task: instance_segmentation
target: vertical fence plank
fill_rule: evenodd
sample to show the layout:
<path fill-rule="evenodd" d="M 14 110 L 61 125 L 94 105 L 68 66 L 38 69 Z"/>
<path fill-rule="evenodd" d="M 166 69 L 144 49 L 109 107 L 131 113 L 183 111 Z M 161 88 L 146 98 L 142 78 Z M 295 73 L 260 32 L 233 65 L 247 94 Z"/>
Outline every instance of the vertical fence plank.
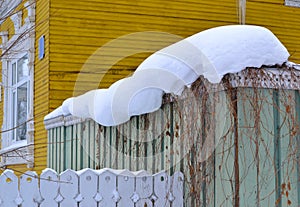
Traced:
<path fill-rule="evenodd" d="M 125 126 L 124 124 L 122 125 L 117 126 L 118 138 L 117 142 L 118 146 L 118 155 L 119 169 L 125 169 L 125 163 L 126 159 L 128 159 L 127 155 L 125 153 L 126 145 L 126 141 L 127 141 L 125 136 L 124 135 Z"/>
<path fill-rule="evenodd" d="M 294 188 L 298 189 L 297 190 L 297 198 L 298 202 L 297 205 L 300 206 L 300 183 L 298 180 L 298 179 L 300 176 L 300 162 L 299 164 L 300 156 L 300 149 L 299 151 L 300 145 L 300 129 L 299 127 L 294 129 L 295 135 L 296 148 L 298 149 L 296 153 L 297 163 L 296 168 L 297 174 L 297 178 L 296 176 L 297 183 Z M 296 126 L 299 126 L 300 124 L 300 90 L 296 91 L 295 92 L 295 118 Z"/>
<path fill-rule="evenodd" d="M 147 170 L 152 173 L 154 173 L 155 167 L 154 169 L 155 163 L 155 154 L 154 147 L 156 137 L 154 136 L 156 135 L 154 126 L 153 125 L 155 118 L 155 114 L 153 113 L 147 115 L 148 119 L 147 121 L 147 125 L 148 125 L 146 130 L 147 136 L 147 141 L 146 139 L 147 144 L 146 147 L 147 153 L 145 158 L 147 163 Z"/>
<path fill-rule="evenodd" d="M 131 118 L 131 138 L 131 170 L 135 171 L 139 169 L 139 158 L 140 152 L 138 138 L 139 134 L 138 133 L 138 116 L 137 118 L 136 116 Z"/>
<path fill-rule="evenodd" d="M 99 192 L 101 199 L 99 207 L 115 207 L 120 198 L 116 188 L 117 186 L 116 174 L 115 174 L 109 170 L 105 170 L 99 173 Z"/>
<path fill-rule="evenodd" d="M 116 157 L 118 165 L 117 168 L 120 169 L 124 169 L 124 157 L 125 159 L 124 152 L 124 148 L 123 131 L 123 125 L 121 125 L 116 127 L 116 136 L 117 140 L 116 138 L 117 152 L 117 159 Z"/>
<path fill-rule="evenodd" d="M 78 176 L 75 171 L 68 169 L 60 174 L 60 180 L 59 184 L 60 188 L 60 193 L 64 199 L 62 201 L 60 204 L 60 207 L 73 207 L 77 206 L 76 196 L 78 195 L 79 180 Z"/>
<path fill-rule="evenodd" d="M 58 127 L 56 130 L 56 167 L 57 165 L 56 171 L 59 173 L 61 170 L 61 162 L 62 164 L 61 160 L 62 162 L 61 157 L 61 127 Z"/>
<path fill-rule="evenodd" d="M 55 128 L 53 130 L 52 146 L 53 157 L 52 166 L 54 169 L 58 169 L 57 162 L 57 144 L 58 146 L 57 137 L 57 130 L 59 129 Z"/>
<path fill-rule="evenodd" d="M 0 202 L 1 200 L 0 205 L 2 207 L 17 207 L 22 201 L 20 197 L 19 198 L 18 183 L 18 179 L 16 175 L 10 170 L 5 170 L 0 177 Z"/>
<path fill-rule="evenodd" d="M 91 166 L 89 166 L 90 148 L 90 134 L 89 127 L 90 123 L 91 122 L 87 121 L 83 123 L 82 124 L 82 140 L 81 144 L 82 148 L 82 156 L 83 154 L 82 161 L 82 168 L 86 168 Z"/>
<path fill-rule="evenodd" d="M 107 127 L 101 126 L 99 126 L 99 133 L 98 137 L 99 141 L 99 169 L 106 167 L 107 159 L 107 155 L 106 157 L 107 153 L 107 145 L 106 147 L 107 143 L 106 134 Z"/>
<path fill-rule="evenodd" d="M 148 206 L 148 207 L 152 206 L 152 200 L 151 196 L 153 193 L 153 177 L 148 174 L 143 174 L 145 175 L 139 174 L 136 178 L 136 189 L 135 191 L 138 196 L 139 194 L 139 199 L 137 203 L 136 202 L 136 206 Z"/>
<path fill-rule="evenodd" d="M 181 122 L 182 118 L 181 116 L 182 110 L 180 107 L 179 103 L 174 103 L 173 112 L 173 138 L 174 136 L 173 145 L 173 150 L 174 158 L 173 163 L 174 167 L 174 171 L 178 171 L 180 170 L 180 166 L 181 160 L 185 156 L 183 156 L 181 148 L 185 140 L 182 140 L 181 137 L 182 134 L 180 126 L 181 126 Z"/>
<path fill-rule="evenodd" d="M 79 123 L 77 124 L 76 125 L 76 130 L 77 146 L 77 157 L 76 162 L 77 160 L 77 166 L 76 170 L 84 169 L 83 168 L 83 127 L 83 123 Z"/>
<path fill-rule="evenodd" d="M 139 116 L 138 127 L 138 134 L 139 132 L 138 139 L 139 154 L 139 158 L 138 160 L 139 166 L 138 170 L 142 169 L 147 170 L 146 159 L 147 154 L 146 149 L 147 149 L 146 147 L 147 143 L 146 142 L 147 136 L 146 131 L 147 123 L 147 116 L 149 115 L 144 115 L 140 117 Z"/>
<path fill-rule="evenodd" d="M 170 123 L 169 134 L 170 140 L 168 150 L 169 148 L 169 156 L 170 168 L 165 168 L 169 170 L 169 175 L 173 174 L 174 172 L 174 153 L 175 149 L 174 142 L 174 126 L 175 122 L 174 117 L 174 102 L 172 102 L 168 105 L 170 105 L 169 112 L 169 117 Z"/>
<path fill-rule="evenodd" d="M 154 172 L 156 173 L 162 170 L 163 168 L 163 155 L 162 144 L 164 136 L 166 124 L 166 119 L 165 115 L 166 115 L 163 110 L 158 110 L 155 114 L 154 122 L 152 127 L 155 132 L 154 133 L 156 134 L 153 142 L 153 154 L 154 158 L 153 162 L 154 166 Z"/>
<path fill-rule="evenodd" d="M 195 107 L 187 100 L 180 100 L 181 110 L 181 115 L 182 117 L 180 130 L 182 131 L 181 135 L 182 134 L 180 139 L 183 141 L 181 146 L 181 151 L 184 156 L 184 158 L 182 164 L 182 169 L 185 175 L 184 189 L 185 195 L 185 206 L 187 206 L 192 207 L 193 195 L 192 191 L 194 183 L 191 181 L 195 178 L 193 178 L 194 172 L 195 171 L 192 165 L 192 158 L 191 154 L 192 154 L 191 150 L 194 143 L 194 139 L 189 136 L 194 133 L 192 129 L 193 127 L 194 120 L 193 119 L 193 115 L 195 112 Z"/>
<path fill-rule="evenodd" d="M 89 129 L 90 132 L 89 143 L 88 142 L 90 150 L 89 155 L 88 167 L 94 169 L 95 169 L 96 155 L 96 147 L 97 143 L 96 140 L 96 136 L 95 132 L 96 124 L 93 120 L 88 121 L 90 122 Z"/>
<path fill-rule="evenodd" d="M 154 158 L 153 155 L 153 147 L 154 133 L 152 123 L 154 120 L 154 114 L 150 113 L 152 114 L 147 114 L 145 122 L 145 132 L 146 138 L 144 142 L 145 142 L 145 166 L 146 166 L 144 170 L 146 170 L 152 173 L 154 170 L 153 168 L 152 170 Z"/>
<path fill-rule="evenodd" d="M 47 207 L 51 206 L 55 207 L 58 206 L 58 202 L 54 199 L 56 199 L 58 195 L 59 183 L 58 175 L 57 174 L 54 170 L 50 169 L 45 169 L 40 176 L 40 192 L 43 199 L 42 204 L 41 202 L 40 207 Z"/>
<path fill-rule="evenodd" d="M 274 152 L 273 157 L 274 161 L 275 179 L 275 206 L 277 207 L 281 207 L 282 205 L 281 192 L 281 162 L 280 164 L 281 160 L 280 154 L 281 150 L 281 138 L 280 140 L 281 126 L 280 108 L 279 95 L 280 93 L 278 89 L 274 89 L 272 95 L 272 99 L 273 107 L 273 120 L 272 118 L 274 128 L 273 129 L 273 138 Z"/>
<path fill-rule="evenodd" d="M 170 207 L 170 203 L 167 198 L 170 191 L 169 186 L 169 178 L 168 174 L 164 171 L 154 175 L 154 195 L 152 199 L 154 200 L 154 207 Z"/>
<path fill-rule="evenodd" d="M 77 135 L 77 125 L 72 125 L 72 132 L 71 139 L 72 145 L 71 143 L 72 151 L 72 158 L 71 163 L 72 169 L 77 170 L 77 159 L 79 159 L 78 156 L 77 149 L 77 145 L 79 141 Z"/>
<path fill-rule="evenodd" d="M 281 192 L 282 206 L 299 206 L 298 201 L 298 192 L 297 185 L 299 182 L 299 178 L 297 175 L 297 162 L 299 162 L 299 157 L 297 160 L 297 151 L 299 151 L 297 144 L 297 139 L 295 135 L 295 126 L 299 126 L 300 123 L 297 123 L 296 109 L 300 107 L 296 105 L 296 99 L 294 91 L 280 91 L 279 102 L 280 100 L 280 111 L 288 111 L 291 113 L 280 113 L 281 119 L 280 141 L 281 145 L 280 155 L 281 167 Z"/>
<path fill-rule="evenodd" d="M 234 157 L 232 149 L 233 143 L 233 141 L 232 134 L 228 134 L 224 139 L 220 140 L 219 144 L 216 146 L 215 159 L 215 198 L 216 206 L 231 206 L 233 205 L 232 196 L 234 192 L 233 191 L 233 184 L 232 180 L 233 176 L 233 169 L 234 169 L 233 165 Z M 191 190 L 193 189 L 188 189 Z"/>
<path fill-rule="evenodd" d="M 52 133 L 53 129 L 49 129 L 47 133 L 48 134 L 48 138 L 47 153 L 47 166 L 51 168 L 53 168 L 52 163 L 53 156 L 52 147 L 52 138 L 53 140 Z"/>
<path fill-rule="evenodd" d="M 111 167 L 112 165 L 112 141 L 111 137 L 112 131 L 112 127 L 107 127 L 105 131 L 106 133 L 105 132 L 106 137 L 105 138 L 106 142 L 105 140 L 106 146 L 106 154 L 105 159 L 107 159 L 106 161 L 106 165 L 103 167 Z"/>
<path fill-rule="evenodd" d="M 121 138 L 123 143 L 123 160 L 124 158 L 123 164 L 123 168 L 126 169 L 130 170 L 131 166 L 130 165 L 131 157 L 130 155 L 131 151 L 130 147 L 131 149 L 130 142 L 131 144 L 130 129 L 130 121 L 129 121 L 125 123 L 124 123 L 122 127 L 122 134 Z"/>
<path fill-rule="evenodd" d="M 115 127 L 111 127 L 111 142 L 110 146 L 111 150 L 111 163 L 110 168 L 118 169 L 119 164 L 118 155 L 119 146 L 118 143 L 119 135 L 117 131 L 118 130 L 117 127 L 113 126 Z"/>
<path fill-rule="evenodd" d="M 121 198 L 119 202 L 118 201 L 118 206 L 121 207 L 125 206 L 128 207 L 134 207 L 134 204 L 136 197 L 134 197 L 134 187 L 135 179 L 134 174 L 128 171 L 124 171 L 124 172 L 118 175 L 117 178 L 117 182 L 118 188 L 117 188 Z"/>
<path fill-rule="evenodd" d="M 65 147 L 66 143 L 65 128 L 65 127 L 66 126 L 61 126 L 60 129 L 61 129 L 60 134 L 60 157 L 59 161 L 60 165 L 60 170 L 59 172 L 63 171 L 67 168 L 66 167 L 65 163 L 66 159 L 65 155 L 66 151 Z"/>
<path fill-rule="evenodd" d="M 66 169 L 68 169 L 72 168 L 72 164 L 71 163 L 73 159 L 72 154 L 72 126 L 67 126 L 65 129 L 65 148 L 64 146 L 65 161 L 64 159 Z"/>
<path fill-rule="evenodd" d="M 171 200 L 172 200 L 172 207 L 183 207 L 183 188 L 184 178 L 183 173 L 179 172 L 175 172 L 173 176 L 170 179 L 172 180 L 170 181 L 172 196 L 173 194 L 173 199 L 168 198 Z"/>
<path fill-rule="evenodd" d="M 173 131 L 172 127 L 173 123 L 172 124 L 173 118 L 171 108 L 172 108 L 170 104 L 163 106 L 163 111 L 166 115 L 167 116 L 165 121 L 166 125 L 166 126 L 162 139 L 162 148 L 161 146 L 162 154 L 163 158 L 162 156 L 163 165 L 162 169 L 170 171 L 172 167 L 172 161 L 173 155 L 171 154 L 172 150 L 172 141 Z"/>
<path fill-rule="evenodd" d="M 257 111 L 261 108 L 259 102 L 251 103 L 254 98 L 255 94 L 253 94 L 251 90 L 250 93 L 245 93 L 245 91 L 241 91 L 238 95 L 238 105 L 243 107 L 238 107 L 239 125 L 238 132 L 240 137 L 239 142 L 239 146 L 240 178 L 240 194 L 241 192 L 240 201 L 240 205 L 246 206 L 251 201 L 255 201 L 259 192 L 257 192 L 257 186 L 260 186 L 257 182 L 257 166 L 259 157 L 257 152 L 259 146 L 257 144 L 259 140 L 259 135 L 253 136 L 256 129 L 253 127 L 258 116 L 257 115 L 261 112 Z M 244 109 L 247 108 L 247 110 Z"/>
<path fill-rule="evenodd" d="M 22 207 L 37 207 L 39 203 L 40 201 L 41 203 L 41 197 L 39 191 L 38 180 L 38 176 L 35 172 L 29 171 L 28 171 L 20 177 L 20 196 L 21 196 L 23 200 Z"/>
<path fill-rule="evenodd" d="M 95 135 L 95 149 L 94 147 L 95 153 L 95 159 L 94 163 L 95 167 L 94 169 L 98 169 L 102 168 L 100 167 L 101 161 L 100 162 L 101 158 L 100 160 L 101 156 L 101 153 L 103 153 L 101 150 L 101 141 L 100 139 L 101 133 L 99 124 L 95 123 L 95 127 L 94 131 Z"/>
<path fill-rule="evenodd" d="M 79 207 L 96 206 L 97 206 L 97 200 L 95 200 L 95 196 L 97 195 L 98 183 L 98 175 L 93 170 L 89 169 L 84 169 L 78 173 L 79 175 L 79 179 L 80 185 L 79 189 L 82 200 L 79 204 Z"/>

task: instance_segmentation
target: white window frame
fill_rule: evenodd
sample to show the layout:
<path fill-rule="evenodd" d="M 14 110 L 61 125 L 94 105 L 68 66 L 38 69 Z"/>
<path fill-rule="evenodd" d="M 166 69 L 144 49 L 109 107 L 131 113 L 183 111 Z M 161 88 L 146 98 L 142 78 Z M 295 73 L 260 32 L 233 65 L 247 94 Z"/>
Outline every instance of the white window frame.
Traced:
<path fill-rule="evenodd" d="M 296 7 L 300 7 L 300 0 L 285 0 L 285 5 L 288 6 Z"/>
<path fill-rule="evenodd" d="M 24 25 L 20 26 L 19 22 L 21 21 L 22 15 L 17 13 L 11 17 L 15 27 L 15 34 L 8 40 L 7 32 L 2 32 L 2 44 L 1 46 L 3 55 L 2 62 L 2 80 L 1 87 L 4 91 L 4 95 L 3 99 L 0 99 L 3 103 L 3 123 L 2 127 L 0 157 L 2 158 L 0 165 L 3 166 L 15 164 L 27 164 L 28 167 L 32 167 L 34 155 L 33 154 L 34 130 L 33 114 L 34 78 L 34 67 L 35 33 L 34 29 L 35 23 L 35 5 L 33 0 L 30 0 L 24 4 L 29 14 L 25 21 Z M 13 136 L 14 134 L 12 128 L 16 127 L 13 122 L 12 95 L 13 88 L 11 79 L 12 75 L 12 64 L 24 56 L 28 56 L 28 77 L 24 80 L 27 84 L 27 105 L 26 136 L 26 140 L 16 140 Z M 8 52 L 5 52 L 7 48 L 9 48 Z"/>
<path fill-rule="evenodd" d="M 30 97 L 30 76 L 28 76 L 23 79 L 19 81 L 18 80 L 18 75 L 17 75 L 19 67 L 18 63 L 25 57 L 27 56 L 27 61 L 28 61 L 28 57 L 27 53 L 20 53 L 15 60 L 9 61 L 8 81 L 9 79 L 7 88 L 8 92 L 8 106 L 13 106 L 8 109 L 9 111 L 8 122 L 10 125 L 10 129 L 14 128 L 16 129 L 10 131 L 12 140 L 10 140 L 12 144 L 24 140 L 17 136 L 17 132 L 22 126 L 26 126 L 26 135 L 25 135 L 27 138 L 27 128 L 28 130 L 27 121 L 31 118 L 27 115 L 29 115 L 29 109 L 32 108 L 29 103 Z M 26 94 L 26 116 L 25 120 L 21 120 L 21 122 L 19 122 L 18 117 L 18 102 L 17 98 L 19 97 L 18 90 L 23 84 L 26 84 L 26 89 L 27 87 Z M 26 67 L 27 67 L 28 73 L 27 75 L 29 75 L 29 71 L 28 62 Z M 13 65 L 15 65 L 15 69 L 13 69 Z M 15 79 L 15 83 L 13 83 L 13 79 Z M 14 75 L 13 70 L 16 70 Z M 17 97 L 14 97 L 14 93 L 15 95 Z"/>

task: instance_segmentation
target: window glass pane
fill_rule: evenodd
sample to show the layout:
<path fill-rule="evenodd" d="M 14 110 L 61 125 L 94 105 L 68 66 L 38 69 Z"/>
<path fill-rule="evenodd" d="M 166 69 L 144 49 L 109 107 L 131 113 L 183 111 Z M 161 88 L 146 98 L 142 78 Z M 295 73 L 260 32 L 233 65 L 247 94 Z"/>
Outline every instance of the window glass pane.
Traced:
<path fill-rule="evenodd" d="M 17 129 L 17 140 L 25 140 L 26 138 L 27 126 L 26 128 L 27 114 L 28 101 L 27 98 L 27 82 L 17 88 L 17 126 L 19 126 Z"/>
<path fill-rule="evenodd" d="M 28 63 L 28 59 L 27 55 L 22 58 L 18 60 L 17 65 L 17 80 L 18 82 L 22 80 L 23 80 L 29 76 Z"/>
<path fill-rule="evenodd" d="M 13 63 L 12 66 L 12 83 L 13 85 L 16 84 L 16 63 Z"/>

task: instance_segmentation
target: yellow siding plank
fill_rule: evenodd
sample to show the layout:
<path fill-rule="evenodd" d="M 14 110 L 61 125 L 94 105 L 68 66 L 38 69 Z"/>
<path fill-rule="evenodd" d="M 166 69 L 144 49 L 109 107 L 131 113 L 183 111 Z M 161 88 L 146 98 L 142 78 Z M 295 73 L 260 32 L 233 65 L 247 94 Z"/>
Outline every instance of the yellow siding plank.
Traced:
<path fill-rule="evenodd" d="M 299 31 L 300 27 L 300 22 L 299 20 L 300 12 L 299 8 L 284 6 L 282 1 L 281 5 L 267 3 L 259 1 L 252 1 L 247 3 L 247 15 L 246 22 L 249 24 L 256 24 L 264 26 L 270 29 L 272 32 L 276 34 L 281 41 L 288 49 L 291 54 L 290 61 L 300 62 L 300 45 L 298 44 L 300 41 L 300 35 Z"/>
<path fill-rule="evenodd" d="M 177 2 L 173 2 L 165 4 L 159 4 L 159 2 L 148 2 L 142 1 L 145 5 L 139 5 L 135 6 L 135 9 L 132 9 L 132 5 L 124 5 L 115 3 L 106 3 L 98 4 L 82 2 L 78 1 L 73 4 L 66 4 L 60 1 L 59 3 L 52 4 L 52 8 L 57 9 L 61 12 L 62 8 L 68 10 L 78 10 L 78 11 L 82 10 L 86 11 L 93 12 L 93 11 L 120 15 L 122 13 L 127 15 L 130 14 L 158 16 L 162 17 L 171 16 L 178 18 L 190 18 L 199 16 L 199 11 L 207 11 L 211 13 L 215 11 L 220 11 L 217 13 L 232 14 L 232 10 L 236 9 L 230 5 L 218 4 L 212 5 L 196 3 Z"/>
<path fill-rule="evenodd" d="M 43 121 L 44 117 L 49 111 L 49 95 L 48 93 L 49 89 L 48 82 L 49 60 L 49 1 L 45 0 L 37 0 L 36 3 L 36 50 L 37 52 L 38 40 L 42 35 L 45 35 L 45 57 L 43 60 L 39 60 L 36 51 L 35 74 L 35 93 L 34 99 L 35 133 L 35 137 L 34 144 L 35 142 L 34 155 L 34 159 L 35 163 L 33 169 L 39 173 L 46 167 L 47 161 L 47 133 L 44 126 Z"/>
<path fill-rule="evenodd" d="M 67 25 L 65 26 L 72 25 L 72 21 L 68 21 L 69 18 L 78 19 L 85 20 L 83 19 L 90 20 L 95 20 L 115 22 L 125 23 L 129 23 L 134 19 L 136 23 L 146 23 L 150 21 L 154 24 L 167 26 L 170 25 L 176 25 L 186 27 L 188 27 L 187 23 L 190 23 L 189 27 L 193 26 L 196 20 L 200 20 L 219 21 L 223 22 L 227 21 L 234 22 L 236 21 L 236 16 L 230 14 L 214 13 L 208 10 L 203 13 L 193 15 L 189 14 L 188 18 L 181 18 L 169 16 L 165 17 L 159 16 L 151 16 L 135 14 L 128 14 L 118 13 L 118 15 L 113 15 L 109 12 L 102 12 L 86 11 L 84 12 L 75 10 L 72 13 L 70 10 L 60 9 L 60 14 L 54 13 L 56 15 L 51 18 L 55 19 L 60 20 Z M 83 25 L 85 21 L 82 21 Z"/>

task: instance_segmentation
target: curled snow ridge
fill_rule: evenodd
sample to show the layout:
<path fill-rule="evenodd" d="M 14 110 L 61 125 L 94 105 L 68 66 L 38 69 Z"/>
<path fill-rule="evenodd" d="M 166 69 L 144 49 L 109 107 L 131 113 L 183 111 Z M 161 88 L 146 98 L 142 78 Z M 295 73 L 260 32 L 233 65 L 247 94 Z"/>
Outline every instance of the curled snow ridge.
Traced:
<path fill-rule="evenodd" d="M 155 111 L 161 106 L 163 93 L 166 92 L 180 95 L 184 87 L 191 85 L 201 74 L 212 83 L 219 83 L 224 75 L 228 73 L 236 73 L 248 67 L 255 67 L 259 68 L 263 65 L 271 65 L 282 64 L 287 61 L 289 54 L 287 50 L 280 42 L 272 32 L 265 28 L 257 26 L 239 25 L 233 25 L 214 28 L 201 32 L 176 43 L 157 52 L 146 59 L 137 69 L 133 76 L 118 81 L 107 89 L 94 90 L 80 96 L 68 99 L 63 104 L 60 108 L 45 117 L 45 119 L 49 119 L 61 113 L 64 115 L 69 113 L 75 116 L 94 119 L 97 122 L 105 126 L 114 126 L 125 122 L 129 120 L 131 116 L 138 115 Z"/>

